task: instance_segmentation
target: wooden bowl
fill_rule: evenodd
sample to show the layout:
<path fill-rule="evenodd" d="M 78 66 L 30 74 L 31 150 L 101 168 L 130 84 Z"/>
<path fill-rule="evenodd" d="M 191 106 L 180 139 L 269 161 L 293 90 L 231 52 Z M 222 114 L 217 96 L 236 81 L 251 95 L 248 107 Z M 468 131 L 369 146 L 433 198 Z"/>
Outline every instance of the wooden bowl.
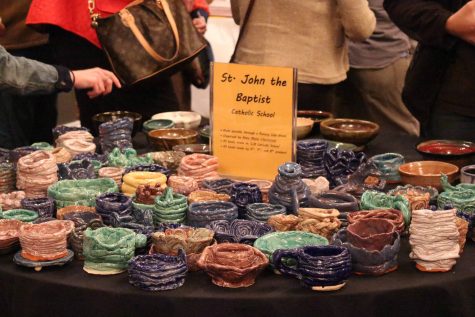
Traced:
<path fill-rule="evenodd" d="M 296 125 L 297 139 L 302 139 L 308 135 L 312 130 L 314 123 L 313 119 L 307 118 L 302 118 L 298 117 Z"/>
<path fill-rule="evenodd" d="M 336 141 L 358 145 L 358 146 L 365 145 L 375 138 L 379 132 L 380 126 L 374 122 L 354 119 L 328 119 L 321 121 L 320 128 L 321 133 L 325 138 Z"/>
<path fill-rule="evenodd" d="M 150 142 L 156 150 L 163 151 L 168 151 L 172 150 L 175 145 L 186 144 L 191 144 L 196 143 L 197 139 L 198 132 L 194 130 L 189 129 L 177 128 L 167 129 L 153 130 L 148 133 L 148 137 Z"/>
<path fill-rule="evenodd" d="M 452 182 L 456 179 L 459 168 L 455 165 L 439 161 L 418 161 L 404 164 L 399 167 L 399 171 L 401 178 L 401 182 L 404 184 L 410 184 L 416 186 L 431 186 L 436 188 L 440 191 L 442 188 L 440 182 L 441 173 L 448 176 L 448 181 Z"/>
<path fill-rule="evenodd" d="M 132 135 L 135 135 L 141 129 L 142 115 L 138 113 L 134 112 L 126 111 L 112 111 L 110 112 L 106 112 L 95 114 L 92 118 L 93 126 L 95 135 L 98 135 L 99 125 L 103 123 L 116 120 L 121 118 L 130 117 L 133 121 L 133 130 Z"/>

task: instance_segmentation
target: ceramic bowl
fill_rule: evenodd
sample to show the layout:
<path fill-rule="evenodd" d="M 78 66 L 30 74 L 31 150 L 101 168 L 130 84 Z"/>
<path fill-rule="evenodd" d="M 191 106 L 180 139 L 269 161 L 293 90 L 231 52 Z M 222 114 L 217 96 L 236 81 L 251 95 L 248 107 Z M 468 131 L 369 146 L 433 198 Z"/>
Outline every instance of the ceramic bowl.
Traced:
<path fill-rule="evenodd" d="M 92 121 L 94 126 L 94 131 L 97 136 L 100 124 L 111 121 L 126 117 L 133 119 L 133 130 L 132 135 L 135 135 L 141 129 L 142 115 L 138 113 L 134 112 L 126 111 L 113 111 L 109 112 L 105 112 L 96 114 L 92 117 Z"/>
<path fill-rule="evenodd" d="M 399 168 L 400 165 L 404 164 L 404 156 L 398 153 L 386 153 L 377 155 L 371 157 L 371 159 L 377 167 L 381 173 L 381 177 L 387 181 L 396 183 L 400 181 Z"/>
<path fill-rule="evenodd" d="M 457 140 L 430 140 L 419 143 L 416 147 L 417 151 L 421 153 L 426 160 L 435 160 L 447 162 L 461 167 L 466 165 L 475 163 L 474 161 L 475 155 L 475 143 L 467 141 Z"/>
<path fill-rule="evenodd" d="M 186 144 L 192 144 L 196 143 L 198 134 L 195 130 L 180 128 L 174 128 L 170 129 L 153 130 L 148 133 L 148 137 L 152 145 L 156 150 L 163 151 L 168 151 L 172 150 L 175 145 Z"/>
<path fill-rule="evenodd" d="M 202 128 L 202 129 L 199 130 L 199 134 L 202 140 L 202 142 L 207 143 L 209 143 L 211 135 L 211 130 L 209 125 L 207 125 Z"/>
<path fill-rule="evenodd" d="M 206 247 L 212 244 L 214 233 L 212 230 L 204 228 L 185 228 L 167 229 L 163 232 L 156 232 L 152 234 L 153 246 L 153 251 L 156 253 L 160 253 L 170 255 L 178 255 L 180 248 L 184 250 L 186 254 L 193 254 L 201 253 L 204 249 Z"/>
<path fill-rule="evenodd" d="M 188 212 L 187 216 L 189 225 L 196 227 L 206 227 L 211 221 L 220 220 L 225 220 L 232 221 L 238 217 L 238 208 L 235 204 L 231 202 L 217 201 L 211 201 L 207 202 L 195 202 L 190 204 L 188 208 Z"/>
<path fill-rule="evenodd" d="M 388 220 L 381 218 L 370 218 L 366 219 L 361 219 L 349 225 L 347 229 L 347 234 L 348 242 L 359 248 L 363 248 L 369 251 L 380 251 L 387 245 L 392 244 L 395 230 L 394 224 Z"/>
<path fill-rule="evenodd" d="M 209 145 L 207 144 L 181 144 L 173 146 L 173 151 L 181 151 L 187 154 L 187 155 L 195 153 L 206 154 L 210 154 L 211 150 Z"/>
<path fill-rule="evenodd" d="M 269 261 L 267 256 L 257 249 L 249 245 L 230 243 L 224 243 L 206 247 L 198 261 L 198 266 L 210 275 L 214 284 L 223 287 L 234 288 L 247 287 L 253 285 L 258 274 L 268 265 Z"/>
<path fill-rule="evenodd" d="M 405 227 L 403 215 L 401 211 L 394 209 L 377 209 L 373 210 L 359 211 L 349 213 L 347 217 L 349 223 L 351 224 L 355 223 L 360 220 L 365 219 L 373 219 L 377 218 L 381 219 L 385 219 L 389 221 L 394 225 L 397 232 L 401 234 L 404 230 Z"/>
<path fill-rule="evenodd" d="M 474 184 L 475 184 L 475 165 L 470 165 L 462 167 L 461 171 L 460 180 L 461 183 Z"/>
<path fill-rule="evenodd" d="M 211 222 L 207 227 L 215 232 L 215 238 L 218 243 L 223 243 L 227 242 L 234 243 L 241 243 L 251 245 L 253 245 L 254 241 L 258 238 L 273 231 L 272 227 L 270 225 L 256 221 L 239 219 L 232 220 L 234 221 L 220 220 Z"/>
<path fill-rule="evenodd" d="M 297 139 L 302 139 L 309 135 L 312 130 L 314 123 L 313 119 L 298 117 L 297 120 L 296 125 Z"/>
<path fill-rule="evenodd" d="M 373 122 L 363 120 L 351 119 L 327 119 L 322 121 L 320 125 L 321 134 L 326 138 L 331 140 L 354 144 L 357 145 L 365 145 L 375 138 L 379 132 L 379 125 Z"/>
<path fill-rule="evenodd" d="M 159 119 L 168 119 L 174 122 L 176 128 L 194 129 L 198 128 L 201 122 L 201 115 L 195 112 L 189 111 L 175 111 L 173 112 L 165 112 L 156 114 L 152 116 L 152 120 Z"/>
<path fill-rule="evenodd" d="M 312 132 L 317 134 L 320 130 L 320 124 L 323 120 L 327 119 L 332 118 L 334 117 L 332 113 L 318 110 L 298 110 L 297 115 L 297 117 L 309 118 L 313 120 L 314 122 Z"/>
<path fill-rule="evenodd" d="M 9 253 L 15 251 L 19 246 L 19 240 L 20 228 L 24 223 L 21 221 L 14 219 L 0 219 L 0 255 Z"/>
<path fill-rule="evenodd" d="M 399 172 L 401 176 L 401 182 L 404 184 L 409 184 L 417 186 L 430 186 L 434 187 L 440 191 L 442 187 L 441 188 L 440 178 L 441 174 L 447 175 L 449 182 L 453 182 L 456 179 L 459 168 L 453 164 L 437 161 L 418 161 L 404 164 L 399 167 Z"/>
<path fill-rule="evenodd" d="M 155 119 L 157 120 L 150 119 L 152 120 L 144 121 L 142 131 L 146 134 L 151 131 L 153 130 L 166 129 L 173 128 L 175 124 L 172 120 L 168 119 Z"/>

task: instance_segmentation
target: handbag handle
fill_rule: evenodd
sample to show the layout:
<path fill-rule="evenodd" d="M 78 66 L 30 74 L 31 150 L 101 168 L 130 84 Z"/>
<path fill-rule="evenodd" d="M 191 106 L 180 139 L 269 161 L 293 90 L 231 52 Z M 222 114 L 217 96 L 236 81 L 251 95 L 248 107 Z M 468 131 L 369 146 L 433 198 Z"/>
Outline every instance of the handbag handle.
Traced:
<path fill-rule="evenodd" d="M 127 8 L 133 5 L 144 2 L 141 0 L 136 0 L 131 3 L 119 12 L 121 19 L 125 26 L 129 27 L 132 32 L 138 41 L 144 49 L 152 58 L 158 62 L 170 62 L 176 59 L 179 53 L 180 42 L 177 25 L 175 20 L 171 11 L 167 0 L 156 0 L 157 6 L 162 8 L 169 23 L 171 27 L 175 40 L 176 45 L 176 49 L 174 54 L 171 58 L 167 58 L 162 56 L 154 50 L 150 44 L 145 38 L 141 32 L 136 25 L 134 16 L 130 12 Z M 94 13 L 95 4 L 95 0 L 89 0 L 89 9 L 93 25 L 95 24 L 98 17 L 99 17 L 97 13 Z"/>

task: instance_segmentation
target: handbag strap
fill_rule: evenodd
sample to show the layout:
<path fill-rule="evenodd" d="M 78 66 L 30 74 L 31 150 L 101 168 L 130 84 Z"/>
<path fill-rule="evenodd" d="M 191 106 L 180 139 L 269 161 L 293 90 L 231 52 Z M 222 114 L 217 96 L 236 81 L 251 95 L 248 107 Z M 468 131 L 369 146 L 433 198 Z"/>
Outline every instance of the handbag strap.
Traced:
<path fill-rule="evenodd" d="M 242 36 L 246 27 L 247 26 L 250 15 L 255 2 L 255 0 L 250 0 L 246 13 L 242 22 L 236 45 L 235 44 L 235 49 L 230 60 L 231 63 L 233 63 L 235 59 L 235 57 L 237 50 L 239 44 L 242 38 Z"/>
<path fill-rule="evenodd" d="M 179 35 L 177 25 L 169 6 L 168 0 L 156 0 L 157 6 L 162 8 L 169 23 L 173 33 L 176 45 L 176 50 L 172 57 L 168 58 L 162 56 L 154 50 L 150 44 L 136 25 L 134 16 L 130 12 L 127 8 L 133 5 L 144 2 L 141 0 L 136 0 L 131 3 L 119 12 L 121 19 L 125 26 L 129 27 L 132 32 L 138 41 L 144 49 L 152 58 L 158 62 L 170 62 L 176 59 L 179 53 L 180 43 Z M 94 26 L 95 19 L 96 21 L 99 16 L 94 11 L 95 4 L 95 0 L 88 0 L 91 17 Z"/>

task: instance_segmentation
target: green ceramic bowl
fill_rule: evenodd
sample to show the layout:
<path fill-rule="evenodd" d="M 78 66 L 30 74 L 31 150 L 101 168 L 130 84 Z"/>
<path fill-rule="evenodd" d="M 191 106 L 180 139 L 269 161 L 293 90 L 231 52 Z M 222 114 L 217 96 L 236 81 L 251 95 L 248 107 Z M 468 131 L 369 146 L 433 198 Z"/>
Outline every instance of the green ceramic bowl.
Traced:
<path fill-rule="evenodd" d="M 143 132 L 147 135 L 149 131 L 162 129 L 173 128 L 175 124 L 172 120 L 168 119 L 152 119 L 143 123 Z"/>
<path fill-rule="evenodd" d="M 38 213 L 34 211 L 23 209 L 13 209 L 3 212 L 0 212 L 1 216 L 0 218 L 7 219 L 14 219 L 25 222 L 31 222 L 35 221 L 38 217 Z"/>
<path fill-rule="evenodd" d="M 285 232 L 276 232 L 268 234 L 258 238 L 254 243 L 254 247 L 258 249 L 268 256 L 271 264 L 272 262 L 272 254 L 278 249 L 291 249 L 303 247 L 308 246 L 313 246 L 328 245 L 329 243 L 327 239 L 319 235 L 311 233 L 300 231 L 289 231 Z"/>

